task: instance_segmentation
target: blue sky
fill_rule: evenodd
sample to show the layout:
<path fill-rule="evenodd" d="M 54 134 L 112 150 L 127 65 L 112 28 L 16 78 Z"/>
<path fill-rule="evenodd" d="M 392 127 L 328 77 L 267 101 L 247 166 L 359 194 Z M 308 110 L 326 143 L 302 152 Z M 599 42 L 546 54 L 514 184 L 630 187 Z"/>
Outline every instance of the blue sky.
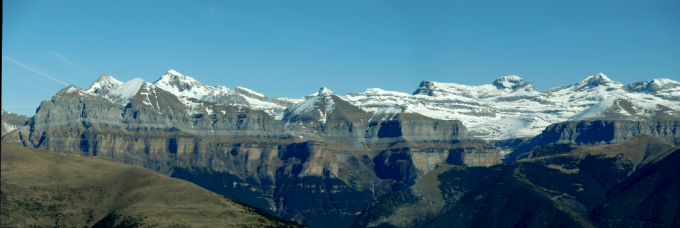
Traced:
<path fill-rule="evenodd" d="M 207 85 L 242 86 L 275 97 L 301 97 L 316 91 L 322 85 L 341 95 L 374 87 L 410 93 L 424 80 L 472 85 L 488 84 L 500 76 L 517 75 L 533 83 L 538 90 L 574 83 L 601 72 L 624 84 L 657 78 L 680 80 L 680 1 L 378 1 L 29 1 L 3 0 L 2 83 L 2 109 L 31 116 L 42 100 L 48 100 L 67 83 L 86 88 L 103 72 L 122 81 L 139 78 L 152 82 L 169 69 L 174 69 Z"/>

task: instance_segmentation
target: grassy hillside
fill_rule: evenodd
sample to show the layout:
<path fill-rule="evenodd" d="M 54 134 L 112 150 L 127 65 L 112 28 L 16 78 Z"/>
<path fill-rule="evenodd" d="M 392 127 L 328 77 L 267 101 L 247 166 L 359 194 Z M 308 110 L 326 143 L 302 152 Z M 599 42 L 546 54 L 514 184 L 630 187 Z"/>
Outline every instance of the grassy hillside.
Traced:
<path fill-rule="evenodd" d="M 150 170 L 117 162 L 107 158 L 66 155 L 44 150 L 27 148 L 2 142 L 1 159 L 1 207 L 0 218 L 1 226 L 26 227 L 193 227 L 298 227 L 298 224 L 282 220 L 260 210 L 242 204 L 199 187 L 189 182 L 165 176 Z"/>

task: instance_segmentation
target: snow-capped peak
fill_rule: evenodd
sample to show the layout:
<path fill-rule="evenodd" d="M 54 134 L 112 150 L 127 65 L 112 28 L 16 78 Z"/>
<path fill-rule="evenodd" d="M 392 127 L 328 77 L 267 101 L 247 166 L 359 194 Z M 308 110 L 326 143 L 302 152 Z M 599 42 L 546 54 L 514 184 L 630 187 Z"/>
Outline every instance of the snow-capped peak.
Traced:
<path fill-rule="evenodd" d="M 193 98 L 201 98 L 211 92 L 213 89 L 202 84 L 193 78 L 185 76 L 174 70 L 170 69 L 157 80 L 153 84 L 159 88 L 174 94 L 177 96 L 183 96 Z"/>
<path fill-rule="evenodd" d="M 312 94 L 306 96 L 302 99 L 310 99 L 316 97 L 322 97 L 326 95 L 328 95 L 335 94 L 330 90 L 328 89 L 324 86 L 322 86 L 318 91 Z"/>
<path fill-rule="evenodd" d="M 181 81 L 190 82 L 197 81 L 191 77 L 185 76 L 176 71 L 172 69 L 170 69 L 170 70 L 163 74 L 159 79 L 154 82 L 154 84 L 156 84 L 160 82 Z"/>
<path fill-rule="evenodd" d="M 597 75 L 587 77 L 587 78 L 577 83 L 576 86 L 578 88 L 587 86 L 587 87 L 591 88 L 596 87 L 601 85 L 608 86 L 619 87 L 624 86 L 620 83 L 612 80 L 608 77 L 602 73 L 598 73 Z"/>
<path fill-rule="evenodd" d="M 172 69 L 169 70 L 164 74 L 168 75 L 172 75 L 183 76 L 185 76 L 180 73 Z"/>
<path fill-rule="evenodd" d="M 335 94 L 332 91 L 328 89 L 324 86 L 323 86 L 319 89 L 318 94 L 320 96 Z"/>
<path fill-rule="evenodd" d="M 93 82 L 93 84 L 85 91 L 92 93 L 99 93 L 103 92 L 100 90 L 109 90 L 115 87 L 119 86 L 123 84 L 124 83 L 112 77 L 105 74 L 102 74 L 98 79 Z"/>
<path fill-rule="evenodd" d="M 500 89 L 510 88 L 511 89 L 515 90 L 519 88 L 526 87 L 530 90 L 535 91 L 535 89 L 532 84 L 523 79 L 518 76 L 514 75 L 509 75 L 511 76 L 507 76 L 501 77 L 495 80 L 492 84 L 493 85 Z"/>
<path fill-rule="evenodd" d="M 327 121 L 327 117 L 335 110 L 335 103 L 330 95 L 334 95 L 333 92 L 325 87 L 321 87 L 317 93 L 306 96 L 304 101 L 295 104 L 288 108 L 283 112 L 281 117 L 285 121 L 293 122 L 313 120 L 324 123 Z"/>

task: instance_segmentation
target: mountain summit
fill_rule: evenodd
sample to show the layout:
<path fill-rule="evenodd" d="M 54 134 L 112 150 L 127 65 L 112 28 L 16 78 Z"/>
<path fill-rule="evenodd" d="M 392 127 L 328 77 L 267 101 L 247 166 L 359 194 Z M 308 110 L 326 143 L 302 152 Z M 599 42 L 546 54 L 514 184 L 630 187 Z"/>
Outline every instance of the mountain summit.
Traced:
<path fill-rule="evenodd" d="M 124 83 L 112 77 L 105 74 L 102 74 L 98 79 L 93 82 L 93 83 L 86 91 L 91 93 L 100 94 L 106 94 L 113 88 L 119 86 L 123 84 Z"/>
<path fill-rule="evenodd" d="M 513 75 L 509 76 L 500 77 L 491 84 L 497 87 L 499 89 L 505 89 L 507 88 L 515 90 L 522 89 L 522 88 L 526 90 L 527 91 L 536 91 L 532 84 L 529 82 L 517 76 Z"/>
<path fill-rule="evenodd" d="M 579 82 L 575 85 L 578 88 L 594 88 L 600 86 L 605 86 L 615 88 L 623 86 L 621 83 L 612 80 L 608 77 L 602 73 L 595 74 L 597 75 L 587 77 L 587 78 Z"/>
<path fill-rule="evenodd" d="M 199 99 L 211 92 L 214 88 L 207 87 L 195 79 L 189 76 L 185 76 L 174 70 L 170 69 L 157 80 L 153 84 L 158 87 L 179 96 L 184 96 Z"/>

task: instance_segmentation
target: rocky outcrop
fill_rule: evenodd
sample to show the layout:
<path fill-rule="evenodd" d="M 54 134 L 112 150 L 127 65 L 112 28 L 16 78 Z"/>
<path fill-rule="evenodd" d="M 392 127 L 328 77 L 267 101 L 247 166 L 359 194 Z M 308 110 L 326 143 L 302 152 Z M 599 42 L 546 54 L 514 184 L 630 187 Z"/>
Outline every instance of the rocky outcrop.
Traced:
<path fill-rule="evenodd" d="M 543 133 L 534 139 L 542 141 L 546 143 L 567 144 L 581 144 L 585 145 L 604 144 L 616 144 L 624 142 L 640 134 L 646 134 L 658 137 L 666 140 L 670 142 L 675 142 L 676 138 L 680 137 L 680 121 L 637 121 L 615 120 L 595 120 L 593 121 L 571 121 L 551 125 L 545 129 Z"/>
<path fill-rule="evenodd" d="M 293 105 L 302 101 L 302 99 L 296 99 L 284 97 L 282 98 L 272 97 L 271 101 L 272 103 L 286 107 L 289 107 Z"/>
<path fill-rule="evenodd" d="M 617 144 L 625 142 L 639 135 L 649 135 L 657 137 L 673 144 L 680 144 L 680 121 L 674 120 L 640 121 L 622 120 L 582 120 L 578 121 L 569 121 L 550 125 L 539 135 L 525 142 L 515 144 L 509 149 L 513 151 L 505 157 L 510 160 L 532 157 L 530 151 L 539 146 L 550 144 L 566 144 L 587 145 L 610 144 Z"/>
<path fill-rule="evenodd" d="M 236 93 L 246 96 L 246 97 L 258 100 L 265 102 L 269 102 L 269 96 L 267 96 L 267 95 L 255 92 L 246 88 L 240 87 L 236 87 L 235 90 Z"/>
<path fill-rule="evenodd" d="M 22 126 L 24 126 L 29 117 L 1 110 L 1 119 L 0 132 L 0 136 L 2 136 Z"/>

